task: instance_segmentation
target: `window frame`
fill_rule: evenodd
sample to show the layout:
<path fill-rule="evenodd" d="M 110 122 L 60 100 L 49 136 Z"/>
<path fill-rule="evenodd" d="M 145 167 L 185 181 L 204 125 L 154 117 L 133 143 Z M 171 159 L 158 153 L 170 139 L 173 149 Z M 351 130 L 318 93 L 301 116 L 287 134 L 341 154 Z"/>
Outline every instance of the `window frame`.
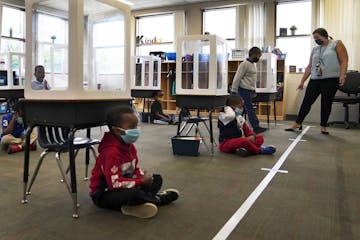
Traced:
<path fill-rule="evenodd" d="M 11 41 L 20 43 L 21 49 L 20 51 L 12 51 L 14 52 L 25 53 L 25 51 L 26 45 L 25 47 L 26 38 L 25 40 L 26 34 L 26 18 L 25 9 L 20 7 L 18 7 L 4 3 L 2 5 L 2 18 L 1 23 L 2 21 L 1 28 L 1 39 L 7 41 Z M 23 13 L 23 30 L 22 28 L 23 36 L 21 37 L 17 37 L 11 36 L 10 32 L 9 30 L 9 35 L 4 35 L 3 33 L 4 19 L 5 21 L 4 16 L 3 11 L 4 13 L 4 8 L 7 8 L 17 10 Z M 7 52 L 5 51 L 1 51 L 2 50 L 4 45 L 2 41 L 0 51 L 2 52 Z"/>
<path fill-rule="evenodd" d="M 312 37 L 311 26 L 311 21 L 309 28 L 310 32 L 308 33 L 304 33 L 292 35 L 286 34 L 288 35 L 281 36 L 279 32 L 278 31 L 280 28 L 278 21 L 278 7 L 279 5 L 288 4 L 294 4 L 310 2 L 310 4 L 312 4 L 312 0 L 295 0 L 279 1 L 279 0 L 276 2 L 275 11 L 275 42 L 275 46 L 279 47 L 279 41 L 277 40 L 295 40 L 304 39 L 304 42 L 308 42 L 309 46 L 308 50 L 308 54 L 303 56 L 304 58 L 304 62 L 306 58 L 306 62 L 303 63 L 297 62 L 296 61 L 295 67 L 296 65 L 296 72 L 300 73 L 304 73 L 305 68 L 308 64 L 311 52 L 311 41 Z M 290 64 L 289 63 L 289 59 L 286 65 L 293 65 L 295 65 L 290 62 Z M 289 72 L 290 72 L 290 68 L 289 68 L 284 71 Z M 312 10 L 310 8 L 310 15 Z M 287 54 L 287 51 L 286 53 L 283 54 Z M 282 50 L 281 47 L 280 50 Z"/>
<path fill-rule="evenodd" d="M 236 47 L 236 24 L 237 26 L 236 19 L 236 13 L 237 15 L 236 7 L 232 6 L 228 6 L 226 7 L 208 8 L 202 9 L 202 26 L 202 34 L 205 34 L 205 15 L 206 11 L 217 11 L 227 9 L 234 9 L 235 13 L 235 22 L 234 20 L 235 25 L 233 31 L 234 29 L 234 37 L 232 38 L 224 38 L 227 44 L 227 49 L 226 51 L 230 54 L 231 54 L 232 48 L 230 48 L 228 42 L 232 41 L 235 49 Z M 223 37 L 219 35 L 219 36 L 223 38 Z M 212 34 L 211 32 L 210 34 Z"/>
<path fill-rule="evenodd" d="M 135 19 L 135 38 L 141 35 L 139 32 L 139 19 L 143 19 L 147 18 L 165 16 L 172 16 L 173 20 L 172 31 L 172 41 L 161 41 L 153 43 L 149 43 L 143 42 L 145 43 L 140 43 L 136 42 L 136 51 L 135 51 L 137 56 L 142 55 L 150 55 L 148 54 L 139 54 L 142 52 L 141 49 L 142 47 L 147 48 L 145 47 L 150 47 L 155 48 L 153 47 L 163 48 L 166 46 L 172 51 L 167 51 L 170 52 L 175 52 L 175 45 L 176 39 L 174 39 L 175 27 L 175 17 L 173 12 L 168 12 L 164 13 L 155 13 L 150 15 L 136 16 Z"/>

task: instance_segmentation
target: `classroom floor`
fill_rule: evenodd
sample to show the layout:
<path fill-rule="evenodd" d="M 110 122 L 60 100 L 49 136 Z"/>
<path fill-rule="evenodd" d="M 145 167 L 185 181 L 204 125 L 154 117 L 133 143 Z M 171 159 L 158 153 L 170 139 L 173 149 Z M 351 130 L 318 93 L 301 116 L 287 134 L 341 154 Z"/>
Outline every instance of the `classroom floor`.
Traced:
<path fill-rule="evenodd" d="M 139 219 L 95 207 L 88 196 L 88 183 L 82 180 L 84 169 L 84 152 L 80 152 L 77 158 L 78 199 L 80 204 L 78 219 L 72 219 L 72 201 L 63 183 L 59 181 L 60 175 L 53 155 L 49 155 L 44 162 L 27 204 L 21 204 L 22 194 L 23 152 L 9 155 L 2 150 L 0 154 L 0 190 L 2 194 L 0 204 L 0 239 L 4 240 L 111 239 L 166 239 L 212 239 L 216 236 L 220 239 L 263 240 L 274 239 L 278 240 L 299 239 L 338 239 L 345 240 L 360 239 L 360 168 L 359 164 L 360 148 L 360 127 L 347 130 L 341 126 L 329 128 L 330 135 L 322 135 L 318 126 L 306 128 L 302 134 L 283 131 L 291 122 L 278 122 L 277 128 L 272 122 L 269 131 L 264 132 L 265 144 L 277 145 L 277 152 L 273 155 L 260 155 L 243 158 L 234 155 L 221 153 L 216 149 L 212 156 L 202 143 L 199 157 L 173 156 L 170 138 L 176 134 L 176 126 L 141 124 L 142 134 L 137 144 L 141 168 L 163 175 L 164 188 L 175 187 L 181 192 L 180 198 L 171 205 L 160 207 L 157 216 L 152 219 Z M 33 169 L 41 150 L 31 152 L 30 170 Z M 93 129 L 93 136 L 100 138 L 107 127 Z M 223 227 L 234 214 L 234 219 L 224 230 Z M 215 120 L 214 133 L 218 136 Z M 271 171 L 260 170 L 263 168 L 274 169 Z"/>

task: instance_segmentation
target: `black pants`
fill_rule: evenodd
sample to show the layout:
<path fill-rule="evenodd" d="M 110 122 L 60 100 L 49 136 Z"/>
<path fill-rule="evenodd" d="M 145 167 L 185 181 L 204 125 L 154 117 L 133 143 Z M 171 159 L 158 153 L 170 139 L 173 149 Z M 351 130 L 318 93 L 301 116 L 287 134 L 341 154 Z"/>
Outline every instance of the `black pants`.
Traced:
<path fill-rule="evenodd" d="M 310 80 L 310 81 L 306 89 L 306 92 L 300 109 L 295 123 L 301 124 L 309 112 L 313 104 L 321 93 L 321 121 L 320 125 L 323 127 L 328 127 L 328 120 L 331 112 L 333 99 L 337 91 L 339 84 L 339 78 L 326 78 L 328 79 L 314 80 Z"/>
<path fill-rule="evenodd" d="M 113 190 L 111 191 L 109 190 L 102 193 L 96 194 L 92 196 L 93 201 L 98 207 L 110 209 L 115 210 L 121 210 L 121 205 L 139 205 L 145 203 L 152 203 L 156 205 L 160 205 L 160 199 L 156 197 L 156 193 L 158 193 L 161 188 L 162 184 L 162 179 L 161 175 L 155 174 L 153 176 L 153 181 L 152 185 L 148 186 L 144 186 L 132 188 L 126 189 L 128 188 Z"/>

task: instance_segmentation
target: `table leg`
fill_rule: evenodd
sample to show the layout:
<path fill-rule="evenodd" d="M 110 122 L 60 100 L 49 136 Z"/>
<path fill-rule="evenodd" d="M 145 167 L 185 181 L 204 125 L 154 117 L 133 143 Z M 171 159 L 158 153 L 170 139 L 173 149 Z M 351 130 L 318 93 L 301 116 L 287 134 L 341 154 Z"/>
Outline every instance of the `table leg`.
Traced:
<path fill-rule="evenodd" d="M 86 163 L 85 168 L 85 175 L 84 180 L 87 181 L 88 179 L 88 170 L 90 159 L 89 161 L 90 157 L 90 147 L 86 147 L 86 154 L 85 165 Z M 89 128 L 87 128 L 86 132 L 86 136 L 89 140 L 91 136 L 91 129 Z"/>
<path fill-rule="evenodd" d="M 267 124 L 269 129 L 270 127 L 270 122 L 269 119 L 270 121 L 269 117 L 270 112 L 269 109 L 270 106 L 268 101 L 266 105 L 267 115 Z"/>
<path fill-rule="evenodd" d="M 29 174 L 29 164 L 30 150 L 29 145 L 30 147 L 30 136 L 34 127 L 35 126 L 29 126 L 26 130 L 25 134 L 26 140 L 24 156 L 24 162 L 23 181 L 23 196 L 22 203 L 26 203 L 28 202 L 27 197 L 27 186 Z"/>
<path fill-rule="evenodd" d="M 209 113 L 209 121 L 210 135 L 211 149 L 211 153 L 214 154 L 214 144 L 213 131 L 212 116 L 212 111 L 214 110 L 210 110 Z"/>
<path fill-rule="evenodd" d="M 78 211 L 77 192 L 76 172 L 75 159 L 75 155 L 73 142 L 76 129 L 72 129 L 69 134 L 68 136 L 69 150 L 69 161 L 71 180 L 71 193 L 73 201 L 73 209 L 74 213 L 73 214 L 73 218 L 78 218 Z"/>
<path fill-rule="evenodd" d="M 275 99 L 273 103 L 274 105 L 274 116 L 275 128 L 276 126 L 277 121 L 276 114 L 276 101 Z"/>

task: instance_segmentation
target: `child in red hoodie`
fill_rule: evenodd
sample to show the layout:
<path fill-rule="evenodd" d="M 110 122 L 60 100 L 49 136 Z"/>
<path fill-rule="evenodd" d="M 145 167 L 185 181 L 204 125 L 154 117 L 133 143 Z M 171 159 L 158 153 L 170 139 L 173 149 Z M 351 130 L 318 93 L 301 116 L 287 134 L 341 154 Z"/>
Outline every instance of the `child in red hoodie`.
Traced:
<path fill-rule="evenodd" d="M 230 95 L 227 100 L 223 111 L 220 112 L 218 121 L 219 135 L 219 150 L 223 152 L 230 153 L 235 153 L 239 155 L 244 157 L 249 155 L 260 154 L 272 154 L 276 151 L 275 147 L 271 145 L 267 146 L 262 146 L 264 140 L 263 135 L 257 134 L 252 130 L 250 129 L 242 115 L 244 103 L 242 98 L 237 95 Z"/>
<path fill-rule="evenodd" d="M 136 149 L 133 143 L 137 140 L 140 134 L 140 130 L 138 127 L 138 120 L 133 110 L 129 107 L 118 107 L 111 110 L 107 116 L 107 122 L 110 132 L 106 132 L 99 146 L 99 155 L 96 160 L 96 163 L 91 173 L 90 184 L 90 195 L 93 201 L 98 207 L 121 211 L 124 215 L 128 215 L 143 218 L 149 218 L 155 216 L 157 212 L 157 206 L 168 204 L 176 200 L 180 193 L 175 189 L 169 189 L 159 193 L 162 183 L 162 177 L 158 174 L 151 174 L 145 171 L 143 173 L 138 166 L 138 159 Z"/>

